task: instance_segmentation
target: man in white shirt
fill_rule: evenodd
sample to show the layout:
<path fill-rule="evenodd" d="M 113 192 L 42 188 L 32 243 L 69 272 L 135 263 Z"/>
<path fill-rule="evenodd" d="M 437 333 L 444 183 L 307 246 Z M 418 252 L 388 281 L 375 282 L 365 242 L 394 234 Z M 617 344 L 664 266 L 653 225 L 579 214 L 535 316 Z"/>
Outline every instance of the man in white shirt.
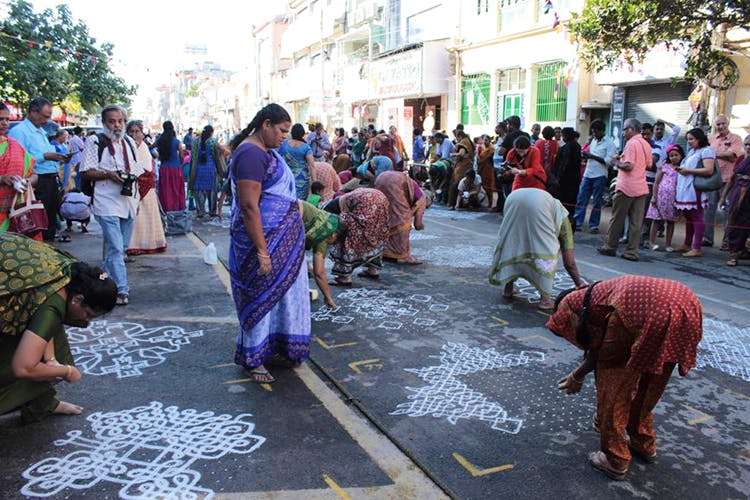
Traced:
<path fill-rule="evenodd" d="M 605 135 L 605 123 L 601 120 L 594 120 L 591 124 L 592 139 L 589 146 L 589 152 L 582 155 L 587 162 L 582 181 L 580 185 L 574 216 L 576 230 L 581 230 L 583 226 L 589 201 L 593 193 L 593 206 L 589 221 L 590 232 L 594 234 L 598 233 L 600 221 L 602 197 L 607 185 L 609 168 L 612 157 L 616 155 L 617 151 L 614 141 L 611 137 Z"/>
<path fill-rule="evenodd" d="M 101 113 L 103 128 L 99 134 L 90 137 L 85 144 L 80 169 L 82 181 L 94 182 L 92 211 L 102 229 L 104 250 L 104 269 L 116 283 L 118 288 L 117 305 L 127 305 L 129 301 L 129 292 L 125 262 L 125 252 L 129 244 L 138 203 L 136 178 L 143 173 L 143 169 L 139 167 L 135 157 L 135 146 L 131 138 L 125 134 L 127 115 L 125 110 L 117 105 L 108 105 L 103 108 Z"/>
<path fill-rule="evenodd" d="M 655 149 L 659 152 L 659 162 L 657 167 L 661 167 L 661 165 L 666 159 L 666 151 L 669 145 L 674 145 L 682 129 L 678 126 L 663 119 L 657 119 L 653 127 L 653 133 L 652 142 L 659 147 Z M 665 135 L 665 128 L 667 125 L 673 131 L 669 136 Z"/>

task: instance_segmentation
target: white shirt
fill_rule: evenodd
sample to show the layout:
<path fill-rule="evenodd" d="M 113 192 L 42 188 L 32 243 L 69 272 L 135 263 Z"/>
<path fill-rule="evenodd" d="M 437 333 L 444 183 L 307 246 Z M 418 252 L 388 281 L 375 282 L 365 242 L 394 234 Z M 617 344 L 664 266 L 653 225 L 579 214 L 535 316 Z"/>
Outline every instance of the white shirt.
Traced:
<path fill-rule="evenodd" d="M 599 161 L 588 159 L 584 173 L 584 178 L 594 178 L 608 175 L 608 166 L 611 159 L 617 152 L 617 149 L 613 139 L 609 136 L 605 136 L 600 140 L 593 138 L 590 143 L 589 148 L 590 154 L 600 157 L 605 160 L 606 165 L 602 165 Z"/>
<path fill-rule="evenodd" d="M 128 156 L 131 174 L 139 176 L 143 173 L 143 169 L 134 157 L 132 153 L 136 148 L 134 143 L 130 137 L 125 136 L 121 142 L 113 143 L 114 149 L 114 158 L 106 147 L 102 152 L 101 163 L 98 158 L 98 138 L 95 134 L 86 139 L 81 164 L 78 171 L 83 172 L 92 169 L 107 171 L 125 171 L 125 162 L 123 156 L 123 147 Z M 133 187 L 134 196 L 128 197 L 119 194 L 123 185 L 108 179 L 96 181 L 93 199 L 92 210 L 93 214 L 99 216 L 114 216 L 126 219 L 130 217 L 135 218 L 139 199 L 136 182 Z M 132 149 L 126 145 L 123 141 L 127 141 L 132 145 Z"/>
<path fill-rule="evenodd" d="M 657 166 L 661 166 L 667 158 L 666 151 L 667 147 L 674 144 L 680 134 L 681 128 L 675 125 L 672 129 L 672 134 L 668 135 L 665 135 L 659 140 L 652 138 L 653 143 L 660 147 L 653 150 L 659 153 L 659 161 Z"/>

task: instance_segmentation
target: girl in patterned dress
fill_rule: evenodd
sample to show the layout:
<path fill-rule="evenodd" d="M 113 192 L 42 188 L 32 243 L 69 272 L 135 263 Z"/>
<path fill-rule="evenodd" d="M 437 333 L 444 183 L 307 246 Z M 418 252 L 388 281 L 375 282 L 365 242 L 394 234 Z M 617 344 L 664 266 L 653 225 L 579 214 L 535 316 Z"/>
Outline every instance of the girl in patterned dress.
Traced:
<path fill-rule="evenodd" d="M 673 252 L 672 241 L 674 230 L 674 222 L 678 220 L 679 216 L 674 205 L 676 192 L 677 174 L 673 167 L 679 166 L 685 156 L 682 147 L 678 145 L 670 145 L 667 149 L 667 159 L 659 169 L 654 182 L 652 199 L 645 218 L 652 221 L 666 221 L 666 252 Z M 653 250 L 659 250 L 659 245 L 655 243 L 658 228 L 658 224 L 652 224 L 649 236 L 649 247 Z"/>

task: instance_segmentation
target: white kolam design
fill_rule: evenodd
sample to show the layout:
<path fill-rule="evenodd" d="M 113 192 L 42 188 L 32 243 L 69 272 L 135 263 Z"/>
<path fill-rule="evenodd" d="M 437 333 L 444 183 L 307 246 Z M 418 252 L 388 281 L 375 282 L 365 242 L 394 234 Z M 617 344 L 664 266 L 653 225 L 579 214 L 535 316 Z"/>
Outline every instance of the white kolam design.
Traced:
<path fill-rule="evenodd" d="M 142 375 L 143 370 L 163 363 L 168 355 L 177 352 L 185 345 L 190 344 L 190 339 L 203 336 L 203 330 L 188 331 L 178 326 L 170 325 L 147 328 L 141 324 L 132 322 L 110 322 L 104 320 L 92 322 L 87 328 L 67 328 L 66 330 L 71 350 L 77 366 L 83 373 L 95 376 L 116 375 L 118 379 Z"/>
<path fill-rule="evenodd" d="M 464 344 L 449 343 L 443 346 L 439 356 L 440 364 L 422 368 L 404 370 L 416 374 L 429 385 L 417 388 L 411 387 L 405 388 L 413 394 L 408 396 L 409 402 L 399 404 L 390 415 L 406 415 L 410 417 L 431 416 L 437 418 L 443 418 L 455 425 L 460 419 L 477 420 L 490 424 L 492 429 L 511 434 L 518 434 L 523 424 L 522 419 L 508 415 L 507 411 L 498 403 L 490 400 L 482 393 L 471 388 L 458 377 L 479 372 L 511 368 L 545 360 L 545 353 L 534 351 L 521 351 L 517 353 L 499 353 L 494 348 L 484 349 L 468 346 Z"/>
<path fill-rule="evenodd" d="M 410 324 L 420 326 L 433 326 L 437 322 L 433 318 L 434 314 L 444 312 L 450 308 L 447 304 L 434 302 L 433 297 L 429 295 L 417 294 L 402 298 L 387 291 L 362 288 L 358 288 L 345 291 L 336 296 L 337 307 L 333 309 L 323 306 L 312 314 L 311 319 L 316 322 L 329 321 L 335 324 L 349 324 L 357 318 L 368 320 L 370 326 L 386 330 L 399 330 L 406 325 Z"/>
<path fill-rule="evenodd" d="M 121 411 L 94 413 L 86 418 L 91 424 L 90 437 L 84 437 L 84 432 L 79 430 L 68 432 L 66 439 L 55 441 L 55 446 L 73 446 L 81 448 L 64 456 L 47 458 L 29 467 L 22 475 L 28 481 L 21 490 L 22 495 L 33 497 L 49 497 L 63 492 L 77 496 L 75 492 L 92 488 L 103 482 L 119 484 L 119 497 L 125 499 L 165 498 L 174 499 L 211 499 L 214 494 L 213 490 L 199 485 L 201 474 L 192 467 L 200 460 L 217 460 L 229 454 L 247 455 L 259 448 L 265 441 L 264 437 L 253 434 L 254 426 L 247 413 L 234 416 L 172 406 L 164 407 L 161 402 L 153 401 L 147 405 Z"/>
<path fill-rule="evenodd" d="M 701 368 L 712 367 L 732 376 L 740 378 L 745 381 L 750 382 L 750 328 L 741 328 L 716 320 L 703 318 L 703 336 L 699 346 L 699 350 L 696 367 Z"/>

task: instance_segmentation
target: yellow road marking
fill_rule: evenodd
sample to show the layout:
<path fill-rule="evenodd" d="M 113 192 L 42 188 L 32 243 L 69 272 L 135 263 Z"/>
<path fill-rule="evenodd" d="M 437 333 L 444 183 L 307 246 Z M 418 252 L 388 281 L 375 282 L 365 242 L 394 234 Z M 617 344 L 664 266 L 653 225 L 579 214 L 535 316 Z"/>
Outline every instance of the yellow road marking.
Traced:
<path fill-rule="evenodd" d="M 329 350 L 342 347 L 346 347 L 356 345 L 359 343 L 357 342 L 352 342 L 337 344 L 328 344 L 320 338 L 316 337 L 315 339 L 319 345 L 321 345 L 324 349 Z"/>
<path fill-rule="evenodd" d="M 351 500 L 351 498 L 331 477 L 324 473 L 323 478 L 326 483 L 336 494 L 340 499 L 345 500 Z"/>
<path fill-rule="evenodd" d="M 241 383 L 251 382 L 254 380 L 251 378 L 245 378 L 241 379 L 237 379 L 223 382 L 222 385 Z M 273 390 L 271 385 L 267 383 L 262 383 L 257 385 L 269 392 L 272 392 Z"/>
<path fill-rule="evenodd" d="M 220 364 L 211 366 L 208 368 L 222 368 L 234 366 L 238 366 L 234 363 L 223 363 L 225 364 Z"/>
<path fill-rule="evenodd" d="M 354 498 L 421 498 L 439 499 L 446 498 L 445 494 L 406 456 L 390 441 L 380 433 L 351 408 L 305 364 L 294 370 L 313 395 L 318 399 L 343 428 L 392 481 L 393 485 L 365 488 L 347 488 Z M 252 498 L 265 499 L 276 497 L 263 492 Z M 293 498 L 325 498 L 305 496 L 300 492 L 295 491 Z M 244 500 L 250 497 L 244 494 L 240 498 Z M 323 490 L 312 490 L 317 493 Z"/>
<path fill-rule="evenodd" d="M 218 263 L 212 266 L 217 274 L 219 278 L 224 285 L 228 294 L 228 295 L 232 296 L 231 281 L 229 274 L 227 270 L 220 261 Z M 206 246 L 194 233 L 189 233 L 185 236 L 187 236 L 200 251 L 201 255 Z"/>
<path fill-rule="evenodd" d="M 479 469 L 471 463 L 464 457 L 455 451 L 452 455 L 456 461 L 460 464 L 474 477 L 479 477 L 491 474 L 508 470 L 514 468 L 514 464 L 506 464 L 499 466 L 483 469 Z"/>
<path fill-rule="evenodd" d="M 539 339 L 550 344 L 554 345 L 554 341 L 551 340 L 541 335 L 537 334 L 535 335 L 531 335 L 523 337 L 518 338 L 518 340 Z"/>
<path fill-rule="evenodd" d="M 358 374 L 362 374 L 362 372 L 358 367 L 362 366 L 368 367 L 368 371 L 373 371 L 371 370 L 375 367 L 383 368 L 383 364 L 379 363 L 380 359 L 374 358 L 376 359 L 371 359 L 359 361 L 348 364 L 349 367 Z"/>
<path fill-rule="evenodd" d="M 491 316 L 491 317 L 497 324 L 491 326 L 496 326 L 501 327 L 509 325 L 509 322 L 495 316 Z"/>
<path fill-rule="evenodd" d="M 714 418 L 714 417 L 691 406 L 686 404 L 682 403 L 682 406 L 703 416 L 696 419 L 688 420 L 688 425 L 694 425 L 705 422 Z"/>

